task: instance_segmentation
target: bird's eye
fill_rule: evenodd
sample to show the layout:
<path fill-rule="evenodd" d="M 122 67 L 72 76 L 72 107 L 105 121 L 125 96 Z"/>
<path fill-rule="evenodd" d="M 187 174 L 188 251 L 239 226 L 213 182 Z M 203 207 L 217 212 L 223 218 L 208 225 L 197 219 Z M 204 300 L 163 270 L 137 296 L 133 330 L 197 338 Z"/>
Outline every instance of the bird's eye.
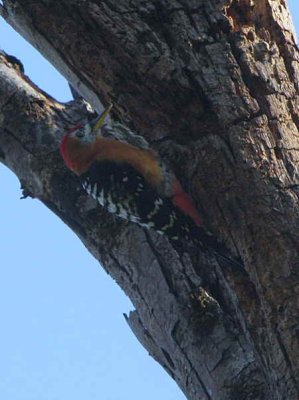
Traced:
<path fill-rule="evenodd" d="M 76 137 L 81 138 L 85 137 L 84 136 L 84 128 L 79 129 L 76 133 Z"/>

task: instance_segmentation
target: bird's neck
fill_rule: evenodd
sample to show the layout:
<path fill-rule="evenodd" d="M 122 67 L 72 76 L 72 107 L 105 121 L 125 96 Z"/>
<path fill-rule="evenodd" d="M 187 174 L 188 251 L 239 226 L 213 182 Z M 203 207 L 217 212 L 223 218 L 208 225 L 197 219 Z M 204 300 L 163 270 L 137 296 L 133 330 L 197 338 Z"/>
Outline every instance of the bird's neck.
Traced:
<path fill-rule="evenodd" d="M 61 152 L 67 166 L 78 175 L 84 174 L 95 161 L 101 162 L 108 161 L 119 163 L 123 163 L 131 165 L 136 171 L 143 175 L 146 180 L 153 185 L 158 185 L 162 178 L 162 171 L 156 156 L 153 152 L 146 150 L 140 149 L 132 145 L 113 139 L 99 137 L 92 143 L 86 144 L 82 144 L 70 137 Z"/>

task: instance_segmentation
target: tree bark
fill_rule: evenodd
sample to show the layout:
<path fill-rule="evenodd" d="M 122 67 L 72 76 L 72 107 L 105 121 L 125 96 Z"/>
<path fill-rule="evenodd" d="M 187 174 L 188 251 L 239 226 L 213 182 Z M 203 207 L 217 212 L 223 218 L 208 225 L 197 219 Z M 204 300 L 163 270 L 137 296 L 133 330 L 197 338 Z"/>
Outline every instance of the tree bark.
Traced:
<path fill-rule="evenodd" d="M 136 309 L 126 320 L 144 347 L 170 374 L 190 400 L 219 400 L 248 399 L 299 400 L 299 329 L 298 324 L 299 178 L 298 171 L 299 141 L 298 52 L 285 0 L 172 0 L 127 1 L 99 0 L 4 0 L 1 9 L 3 17 L 60 70 L 76 90 L 98 110 L 109 102 L 115 103 L 113 118 L 125 123 L 147 139 L 172 165 L 180 179 L 193 196 L 208 228 L 237 256 L 242 258 L 246 271 L 221 267 L 214 258 L 199 254 L 178 254 L 164 237 L 120 221 L 99 208 L 82 191 L 73 175 L 66 170 L 59 156 L 58 143 L 66 128 L 91 113 L 79 100 L 62 105 L 39 90 L 4 53 L 0 58 L 0 158 L 19 178 L 27 194 L 38 198 L 56 213 L 78 236 L 129 296 Z"/>

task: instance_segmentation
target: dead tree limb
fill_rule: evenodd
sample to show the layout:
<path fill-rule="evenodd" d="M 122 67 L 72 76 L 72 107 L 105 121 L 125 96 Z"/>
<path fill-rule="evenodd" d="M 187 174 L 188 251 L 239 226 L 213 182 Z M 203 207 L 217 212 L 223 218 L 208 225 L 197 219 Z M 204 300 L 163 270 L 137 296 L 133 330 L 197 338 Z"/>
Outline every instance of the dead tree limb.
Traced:
<path fill-rule="evenodd" d="M 0 159 L 15 172 L 28 192 L 41 200 L 74 230 L 88 248 L 131 298 L 137 310 L 127 319 L 138 339 L 176 381 L 189 399 L 250 399 L 297 400 L 299 393 L 298 297 L 299 251 L 298 162 L 299 153 L 298 82 L 298 52 L 285 2 L 237 0 L 186 1 L 180 0 L 139 1 L 19 0 L 4 0 L 1 10 L 5 19 L 44 54 L 66 77 L 75 89 L 96 108 L 111 101 L 116 105 L 113 117 L 128 124 L 151 142 L 167 137 L 168 141 L 155 146 L 170 162 L 195 199 L 207 226 L 237 255 L 242 256 L 248 276 L 236 270 L 222 269 L 214 259 L 198 255 L 178 255 L 165 239 L 114 219 L 96 206 L 80 190 L 75 178 L 65 170 L 58 154 L 58 142 L 65 128 L 88 113 L 79 102 L 60 104 L 39 91 L 2 54 L 0 90 L 1 114 Z"/>

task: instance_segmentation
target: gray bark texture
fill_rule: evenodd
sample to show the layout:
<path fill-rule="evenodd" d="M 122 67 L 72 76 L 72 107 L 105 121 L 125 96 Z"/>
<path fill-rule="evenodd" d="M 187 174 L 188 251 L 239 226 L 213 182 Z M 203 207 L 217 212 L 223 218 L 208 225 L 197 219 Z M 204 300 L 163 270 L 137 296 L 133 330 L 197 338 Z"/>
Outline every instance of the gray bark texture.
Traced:
<path fill-rule="evenodd" d="M 298 50 L 285 0 L 4 0 L 0 10 L 6 20 L 57 67 L 79 93 L 99 111 L 103 104 L 114 103 L 113 117 L 146 138 L 171 164 L 186 189 L 193 197 L 202 214 L 205 226 L 236 256 L 243 260 L 245 270 L 220 266 L 215 258 L 193 252 L 178 254 L 165 238 L 114 218 L 99 207 L 82 192 L 75 177 L 64 166 L 58 151 L 59 141 L 66 128 L 90 113 L 79 99 L 64 105 L 49 97 L 30 81 L 10 56 L 0 55 L 0 160 L 18 176 L 26 194 L 39 199 L 58 215 L 79 237 L 88 249 L 130 297 L 136 310 L 127 317 L 128 323 L 144 347 L 168 372 L 190 400 L 299 400 L 299 202 L 299 141 Z"/>

